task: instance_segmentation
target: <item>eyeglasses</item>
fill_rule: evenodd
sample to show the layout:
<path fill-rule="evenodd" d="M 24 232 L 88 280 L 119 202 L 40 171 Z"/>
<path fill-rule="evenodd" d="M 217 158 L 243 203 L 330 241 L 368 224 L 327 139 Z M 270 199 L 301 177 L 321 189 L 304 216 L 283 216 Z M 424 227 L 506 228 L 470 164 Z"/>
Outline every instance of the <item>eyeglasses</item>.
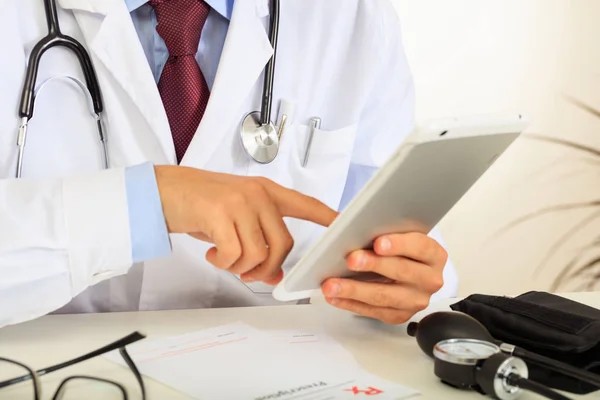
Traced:
<path fill-rule="evenodd" d="M 45 375 L 113 351 L 118 350 L 121 356 L 135 377 L 140 387 L 142 400 L 146 400 L 146 392 L 142 376 L 126 350 L 126 346 L 144 339 L 145 335 L 135 332 L 106 346 L 71 360 L 35 371 L 26 365 L 17 361 L 0 357 L 0 372 L 5 373 L 12 368 L 21 376 L 0 382 L 0 391 L 9 386 L 29 381 L 33 400 L 41 400 L 41 387 L 39 378 Z M 129 400 L 127 391 L 123 385 L 113 381 L 97 377 L 78 375 L 74 375 L 63 380 L 53 395 L 52 400 L 70 400 L 72 393 L 78 392 L 78 396 L 73 398 L 80 398 L 79 383 L 92 383 L 94 388 L 112 394 L 107 396 L 103 394 L 103 398 Z"/>

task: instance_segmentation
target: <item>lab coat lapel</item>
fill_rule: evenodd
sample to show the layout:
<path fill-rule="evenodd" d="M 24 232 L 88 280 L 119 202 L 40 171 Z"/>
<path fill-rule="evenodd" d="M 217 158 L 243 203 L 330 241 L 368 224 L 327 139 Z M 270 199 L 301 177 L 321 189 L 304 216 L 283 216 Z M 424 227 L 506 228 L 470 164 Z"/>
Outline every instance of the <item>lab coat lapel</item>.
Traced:
<path fill-rule="evenodd" d="M 140 112 L 147 122 L 164 153 L 167 162 L 172 163 L 176 162 L 174 147 L 168 122 L 161 99 L 150 68 L 140 43 L 124 0 L 58 0 L 62 8 L 85 11 L 104 16 L 99 26 L 93 26 L 88 22 L 80 23 L 80 27 L 90 46 L 90 52 L 97 57 Z"/>
<path fill-rule="evenodd" d="M 202 122 L 183 159 L 181 164 L 198 168 L 203 168 L 218 147 L 230 132 L 228 128 L 232 127 L 232 121 L 241 122 L 239 110 L 256 84 L 273 53 L 268 34 L 262 20 L 269 15 L 268 0 L 236 0 L 229 28 L 222 55 L 209 101 Z"/>

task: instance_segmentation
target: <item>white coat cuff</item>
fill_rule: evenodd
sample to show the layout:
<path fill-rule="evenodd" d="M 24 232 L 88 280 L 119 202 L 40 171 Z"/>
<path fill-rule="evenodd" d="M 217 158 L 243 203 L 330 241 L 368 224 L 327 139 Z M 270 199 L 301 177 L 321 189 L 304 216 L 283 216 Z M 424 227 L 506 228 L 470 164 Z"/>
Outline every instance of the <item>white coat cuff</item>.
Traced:
<path fill-rule="evenodd" d="M 72 291 L 72 295 L 76 296 L 88 287 L 108 278 L 126 273 L 132 264 L 131 242 L 124 169 L 111 169 L 97 174 L 92 177 L 88 176 L 65 179 L 63 185 L 65 220 L 67 232 Z"/>

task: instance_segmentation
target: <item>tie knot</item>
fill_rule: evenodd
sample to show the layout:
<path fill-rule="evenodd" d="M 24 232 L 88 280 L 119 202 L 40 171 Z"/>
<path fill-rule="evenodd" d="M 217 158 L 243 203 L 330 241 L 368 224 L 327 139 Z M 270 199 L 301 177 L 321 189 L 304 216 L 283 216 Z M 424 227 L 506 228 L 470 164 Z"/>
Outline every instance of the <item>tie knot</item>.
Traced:
<path fill-rule="evenodd" d="M 208 17 L 210 10 L 210 6 L 203 0 L 150 0 L 149 4 L 154 8 L 157 19 L 157 32 L 165 42 L 168 50 L 171 57 L 176 57 L 188 55 L 195 55 L 198 49 L 202 30 Z"/>

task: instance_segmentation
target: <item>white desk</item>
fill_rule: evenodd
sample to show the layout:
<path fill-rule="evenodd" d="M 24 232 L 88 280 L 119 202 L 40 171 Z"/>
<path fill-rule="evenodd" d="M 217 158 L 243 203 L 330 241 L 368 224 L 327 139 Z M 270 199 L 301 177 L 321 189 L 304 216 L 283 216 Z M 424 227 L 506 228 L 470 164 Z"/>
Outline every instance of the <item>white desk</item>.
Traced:
<path fill-rule="evenodd" d="M 386 327 L 374 321 L 356 317 L 322 304 L 258 308 L 224 309 L 186 311 L 57 316 L 49 316 L 17 326 L 0 329 L 0 355 L 21 361 L 37 369 L 73 358 L 103 346 L 136 330 L 146 333 L 150 337 L 157 337 L 175 335 L 233 322 L 241 321 L 259 328 L 268 329 L 301 329 L 327 332 L 345 346 L 367 370 L 384 378 L 415 388 L 422 393 L 421 399 L 449 400 L 458 399 L 482 399 L 478 394 L 455 391 L 438 382 L 433 373 L 433 362 L 423 355 L 413 339 L 405 335 L 405 327 Z M 99 358 L 42 377 L 43 398 L 47 399 L 65 375 L 84 374 L 117 380 L 127 386 L 132 400 L 140 399 L 136 383 L 130 371 Z M 149 399 L 186 399 L 188 398 L 155 381 L 145 378 Z M 566 295 L 564 296 L 600 309 L 600 293 Z M 0 399 L 31 399 L 23 387 L 0 391 Z M 446 308 L 451 302 L 433 305 L 428 312 Z M 531 400 L 539 397 L 526 394 L 522 399 Z M 597 393 L 590 396 L 571 398 L 600 398 Z M 88 399 L 95 398 L 92 390 Z"/>

